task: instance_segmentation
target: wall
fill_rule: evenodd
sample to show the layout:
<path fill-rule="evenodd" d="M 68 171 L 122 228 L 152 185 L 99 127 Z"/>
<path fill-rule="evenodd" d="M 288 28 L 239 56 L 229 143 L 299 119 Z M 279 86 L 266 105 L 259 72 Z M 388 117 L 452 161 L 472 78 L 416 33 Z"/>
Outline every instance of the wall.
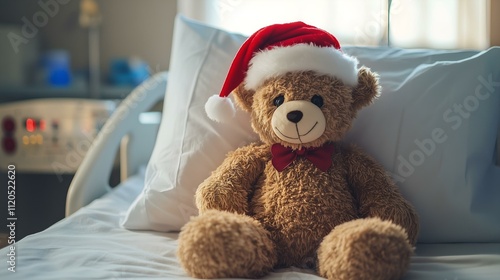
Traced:
<path fill-rule="evenodd" d="M 107 72 L 109 60 L 114 57 L 124 57 L 137 56 L 147 61 L 154 71 L 168 69 L 173 25 L 177 7 L 175 0 L 98 0 L 103 16 L 103 20 L 101 28 L 101 70 L 104 76 Z M 0 0 L 0 24 L 24 24 L 23 17 L 32 23 L 36 22 L 33 15 L 45 13 L 39 2 L 48 3 L 57 3 L 58 11 L 48 16 L 46 23 L 39 26 L 36 38 L 42 50 L 55 49 L 68 49 L 71 54 L 72 65 L 74 69 L 85 69 L 88 64 L 88 44 L 87 31 L 78 25 L 80 0 Z M 7 38 L 0 38 L 1 41 Z M 39 20 L 44 20 L 40 16 Z"/>

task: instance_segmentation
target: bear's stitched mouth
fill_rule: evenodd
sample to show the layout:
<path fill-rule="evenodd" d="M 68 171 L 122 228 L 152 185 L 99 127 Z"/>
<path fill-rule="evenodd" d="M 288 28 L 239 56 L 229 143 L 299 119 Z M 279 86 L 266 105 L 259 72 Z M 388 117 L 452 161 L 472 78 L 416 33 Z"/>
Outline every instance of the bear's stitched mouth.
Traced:
<path fill-rule="evenodd" d="M 288 139 L 299 140 L 302 144 L 302 141 L 300 137 L 308 135 L 316 126 L 318 123 L 319 122 L 315 122 L 315 124 L 304 134 L 300 134 L 298 127 L 298 124 L 295 124 L 296 131 L 297 133 L 297 137 L 291 137 L 287 135 L 286 135 L 280 131 L 278 127 L 275 127 L 276 131 L 277 131 L 284 137 Z"/>

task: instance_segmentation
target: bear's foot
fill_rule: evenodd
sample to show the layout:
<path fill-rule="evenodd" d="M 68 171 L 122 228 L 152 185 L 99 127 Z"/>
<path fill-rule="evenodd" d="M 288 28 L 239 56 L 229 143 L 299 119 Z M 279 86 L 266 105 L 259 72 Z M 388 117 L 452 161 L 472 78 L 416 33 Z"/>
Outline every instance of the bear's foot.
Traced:
<path fill-rule="evenodd" d="M 201 278 L 228 278 L 232 277 L 251 278 L 261 277 L 270 271 L 276 263 L 276 253 L 273 242 L 269 239 L 269 233 L 263 228 L 259 222 L 249 216 L 214 210 L 210 210 L 197 217 L 192 218 L 182 229 L 179 238 L 178 256 L 182 266 L 192 277 Z"/>
<path fill-rule="evenodd" d="M 328 235 L 323 240 L 318 250 L 318 270 L 321 276 L 331 279 L 354 279 L 361 280 L 368 279 L 372 280 L 379 279 L 399 279 L 402 277 L 410 263 L 410 258 L 413 253 L 413 249 L 407 239 L 407 235 L 404 229 L 397 225 L 389 221 L 383 221 L 377 218 L 369 218 L 355 220 L 339 225 Z"/>

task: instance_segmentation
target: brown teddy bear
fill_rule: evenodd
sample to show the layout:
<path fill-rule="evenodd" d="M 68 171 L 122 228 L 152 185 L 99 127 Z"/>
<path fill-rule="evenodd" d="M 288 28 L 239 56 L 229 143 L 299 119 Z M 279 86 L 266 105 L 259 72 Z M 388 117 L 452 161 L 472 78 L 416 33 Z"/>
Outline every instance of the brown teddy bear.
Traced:
<path fill-rule="evenodd" d="M 316 269 L 320 275 L 329 279 L 398 279 L 403 275 L 409 264 L 418 231 L 418 218 L 413 208 L 402 196 L 383 168 L 358 148 L 341 142 L 360 108 L 371 103 L 379 91 L 377 76 L 365 67 L 358 68 L 358 60 L 343 53 L 336 38 L 327 32 L 300 22 L 268 26 L 256 32 L 242 45 L 233 62 L 220 95 L 209 99 L 206 105 L 207 112 L 213 119 L 229 121 L 234 109 L 228 96 L 232 91 L 239 106 L 251 114 L 252 128 L 260 135 L 261 142 L 242 147 L 228 154 L 224 162 L 199 187 L 196 193 L 196 204 L 200 213 L 184 226 L 180 234 L 178 254 L 181 264 L 191 276 L 200 278 L 261 277 L 273 269 L 292 266 Z"/>

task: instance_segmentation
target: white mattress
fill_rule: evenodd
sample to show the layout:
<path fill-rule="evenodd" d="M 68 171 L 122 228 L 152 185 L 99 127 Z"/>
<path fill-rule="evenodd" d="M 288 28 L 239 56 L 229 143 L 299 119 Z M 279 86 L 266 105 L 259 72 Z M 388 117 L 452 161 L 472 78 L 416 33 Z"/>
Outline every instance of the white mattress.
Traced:
<path fill-rule="evenodd" d="M 190 279 L 181 268 L 176 258 L 177 234 L 152 232 L 147 231 L 139 232 L 128 231 L 120 227 L 119 223 L 129 206 L 142 189 L 144 177 L 142 173 L 133 177 L 102 198 L 97 200 L 68 218 L 61 221 L 43 232 L 26 237 L 16 244 L 16 273 L 8 271 L 5 259 L 8 252 L 6 247 L 0 251 L 0 279 L 120 279 L 125 278 Z M 405 280 L 416 279 L 463 280 L 500 279 L 500 244 L 419 244 Z M 322 279 L 310 271 L 292 268 L 271 273 L 264 279 Z"/>

